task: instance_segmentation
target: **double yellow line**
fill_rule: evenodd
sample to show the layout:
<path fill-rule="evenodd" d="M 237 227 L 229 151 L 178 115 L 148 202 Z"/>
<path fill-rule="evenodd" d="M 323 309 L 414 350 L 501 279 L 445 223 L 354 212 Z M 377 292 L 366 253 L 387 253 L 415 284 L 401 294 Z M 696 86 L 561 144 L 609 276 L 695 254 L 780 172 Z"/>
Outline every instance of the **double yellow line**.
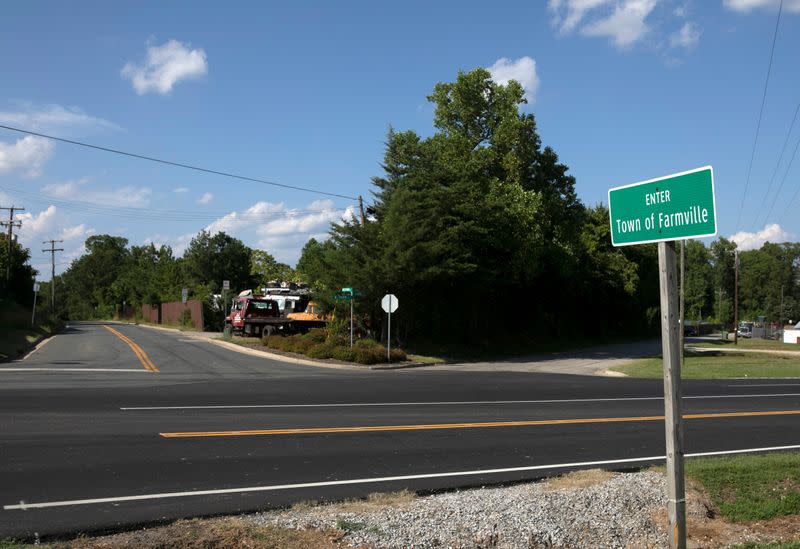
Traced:
<path fill-rule="evenodd" d="M 160 437 L 171 438 L 231 437 L 238 436 L 283 435 L 350 433 L 400 431 L 510 427 L 579 424 L 664 421 L 664 416 L 636 416 L 628 417 L 585 418 L 517 421 L 433 424 L 372 426 L 328 427 L 244 430 L 193 432 L 165 432 L 159 433 Z M 781 410 L 779 411 L 759 411 L 688 414 L 684 415 L 683 419 L 705 419 L 791 415 L 800 415 L 800 410 Z"/>
<path fill-rule="evenodd" d="M 129 338 L 117 330 L 109 326 L 105 325 L 104 328 L 116 336 L 123 341 L 130 347 L 141 363 L 148 371 L 155 373 L 159 371 L 141 347 Z"/>

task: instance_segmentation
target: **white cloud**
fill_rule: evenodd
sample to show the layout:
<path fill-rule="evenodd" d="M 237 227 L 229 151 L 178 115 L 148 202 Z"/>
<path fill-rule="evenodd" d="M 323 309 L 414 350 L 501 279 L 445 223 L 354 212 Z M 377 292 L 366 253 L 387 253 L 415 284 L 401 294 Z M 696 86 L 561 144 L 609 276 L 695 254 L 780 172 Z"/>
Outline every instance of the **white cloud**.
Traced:
<path fill-rule="evenodd" d="M 650 30 L 645 21 L 657 5 L 657 0 L 627 0 L 616 4 L 612 13 L 608 16 L 590 23 L 582 28 L 581 33 L 587 36 L 602 37 L 609 37 L 618 48 L 628 48 L 642 38 Z"/>
<path fill-rule="evenodd" d="M 186 187 L 179 187 L 172 190 L 175 193 L 186 193 L 190 190 Z"/>
<path fill-rule="evenodd" d="M 679 6 L 674 9 L 673 14 L 677 17 L 682 18 L 686 17 L 687 13 L 686 7 L 684 6 Z"/>
<path fill-rule="evenodd" d="M 220 232 L 225 232 L 230 234 L 256 226 L 267 217 L 272 215 L 279 214 L 285 210 L 284 203 L 272 203 L 261 201 L 246 209 L 244 212 L 232 212 L 216 220 L 207 226 L 206 230 L 213 234 Z"/>
<path fill-rule="evenodd" d="M 51 258 L 49 253 L 41 251 L 47 246 L 42 242 L 51 239 L 62 240 L 56 243 L 56 247 L 65 249 L 56 253 L 56 274 L 62 272 L 69 266 L 70 262 L 85 253 L 84 242 L 87 237 L 95 233 L 94 229 L 88 227 L 84 224 L 72 225 L 69 220 L 57 206 L 51 205 L 37 213 L 25 212 L 15 215 L 15 219 L 23 222 L 17 232 L 21 244 L 30 250 L 32 258 L 31 265 L 40 273 L 37 279 L 46 280 L 50 279 L 51 265 Z"/>
<path fill-rule="evenodd" d="M 565 34 L 573 31 L 589 12 L 599 7 L 610 4 L 613 0 L 549 0 L 548 5 L 549 10 L 554 13 L 553 24 L 559 28 L 560 32 Z"/>
<path fill-rule="evenodd" d="M 688 49 L 695 47 L 699 41 L 701 32 L 697 26 L 691 22 L 686 22 L 681 28 L 670 36 L 670 46 L 674 48 L 677 47 L 682 47 Z"/>
<path fill-rule="evenodd" d="M 213 194 L 209 192 L 205 192 L 197 201 L 198 204 L 205 205 L 209 204 L 212 200 L 213 198 Z"/>
<path fill-rule="evenodd" d="M 20 240 L 27 240 L 33 238 L 37 238 L 54 229 L 58 209 L 53 204 L 44 210 L 35 215 L 31 212 L 26 212 L 16 215 L 15 218 L 21 221 L 22 225 L 19 230 Z"/>
<path fill-rule="evenodd" d="M 525 98 L 532 104 L 535 100 L 535 95 L 540 83 L 536 70 L 536 61 L 527 55 L 516 60 L 511 60 L 504 57 L 499 59 L 488 69 L 492 76 L 492 79 L 499 84 L 505 85 L 511 80 L 515 80 L 521 84 L 525 90 Z"/>
<path fill-rule="evenodd" d="M 780 0 L 723 0 L 723 4 L 726 8 L 743 13 L 748 13 L 757 9 L 772 9 L 777 10 L 780 4 Z M 784 0 L 783 5 L 783 9 L 791 12 L 800 13 L 800 0 Z"/>
<path fill-rule="evenodd" d="M 0 174 L 15 172 L 20 172 L 23 176 L 32 178 L 40 176 L 43 165 L 51 155 L 53 148 L 53 143 L 46 139 L 33 136 L 25 136 L 12 143 L 0 142 Z"/>
<path fill-rule="evenodd" d="M 45 194 L 56 199 L 77 200 L 103 206 L 124 207 L 131 207 L 140 208 L 149 206 L 152 193 L 151 189 L 146 187 L 124 186 L 116 189 L 104 190 L 85 189 L 90 180 L 86 178 L 45 185 L 41 190 Z"/>
<path fill-rule="evenodd" d="M 87 236 L 94 233 L 94 229 L 88 228 L 83 224 L 73 226 L 63 227 L 58 238 L 65 241 L 68 241 L 80 238 L 82 243 Z"/>
<path fill-rule="evenodd" d="M 89 115 L 77 107 L 66 107 L 55 104 L 44 105 L 38 107 L 29 102 L 18 102 L 19 111 L 0 111 L 0 123 L 11 126 L 18 126 L 24 129 L 49 133 L 57 133 L 61 135 L 77 135 L 96 130 L 121 130 L 119 126 L 105 119 Z"/>
<path fill-rule="evenodd" d="M 140 95 L 150 92 L 155 92 L 163 95 L 169 93 L 177 82 L 182 80 L 200 77 L 208 73 L 208 67 L 205 50 L 201 49 L 189 49 L 190 45 L 179 42 L 175 40 L 171 40 L 160 46 L 148 46 L 146 61 L 141 66 L 130 62 L 125 65 L 121 72 L 122 77 L 130 79 L 136 92 Z"/>
<path fill-rule="evenodd" d="M 743 251 L 746 250 L 759 249 L 765 242 L 780 243 L 791 241 L 793 239 L 793 235 L 784 230 L 779 224 L 768 224 L 761 231 L 755 232 L 740 231 L 729 238 L 736 243 L 739 249 Z"/>

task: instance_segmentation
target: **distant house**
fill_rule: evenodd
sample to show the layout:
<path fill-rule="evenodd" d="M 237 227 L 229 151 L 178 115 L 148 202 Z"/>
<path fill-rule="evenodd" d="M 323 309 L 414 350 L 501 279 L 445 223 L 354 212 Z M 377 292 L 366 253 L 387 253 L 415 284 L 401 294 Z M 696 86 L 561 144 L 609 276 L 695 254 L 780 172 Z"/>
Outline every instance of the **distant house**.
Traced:
<path fill-rule="evenodd" d="M 787 343 L 800 344 L 800 321 L 791 329 L 784 330 L 783 342 Z"/>

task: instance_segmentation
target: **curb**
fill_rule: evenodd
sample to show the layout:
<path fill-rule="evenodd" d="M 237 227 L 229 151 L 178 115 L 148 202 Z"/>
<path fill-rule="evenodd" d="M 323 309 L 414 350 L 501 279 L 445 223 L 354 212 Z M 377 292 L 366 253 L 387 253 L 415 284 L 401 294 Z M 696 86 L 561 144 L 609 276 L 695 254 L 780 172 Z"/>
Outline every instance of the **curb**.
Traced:
<path fill-rule="evenodd" d="M 335 363 L 319 361 L 311 359 L 293 357 L 261 350 L 253 349 L 217 338 L 205 337 L 189 331 L 185 332 L 175 328 L 142 324 L 124 323 L 129 325 L 171 332 L 191 337 L 200 341 L 205 341 L 235 351 L 252 356 L 259 356 L 282 362 L 327 368 L 364 371 L 365 370 L 389 370 L 428 367 L 435 366 L 435 363 L 414 363 L 391 365 L 375 365 L 369 366 L 352 363 Z"/>
<path fill-rule="evenodd" d="M 405 369 L 414 368 L 433 367 L 437 365 L 437 363 L 432 363 L 416 362 L 418 363 L 404 363 L 395 365 L 391 364 L 383 365 L 372 365 L 367 368 L 370 370 L 388 370 Z M 438 363 L 439 364 L 445 364 L 443 363 Z"/>

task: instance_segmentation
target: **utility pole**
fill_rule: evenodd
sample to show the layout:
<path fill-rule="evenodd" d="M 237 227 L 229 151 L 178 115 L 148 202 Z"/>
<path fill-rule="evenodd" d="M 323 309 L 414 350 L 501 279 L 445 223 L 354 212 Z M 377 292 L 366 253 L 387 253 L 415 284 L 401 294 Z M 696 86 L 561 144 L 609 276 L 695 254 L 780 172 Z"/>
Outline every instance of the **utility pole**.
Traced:
<path fill-rule="evenodd" d="M 738 248 L 735 252 L 735 266 L 734 264 L 735 272 L 734 311 L 734 341 L 735 345 L 738 345 L 738 331 L 739 317 L 738 313 L 739 301 L 739 268 L 740 266 Z"/>
<path fill-rule="evenodd" d="M 664 381 L 665 421 L 668 503 L 669 535 L 669 547 L 675 549 L 686 549 L 685 487 L 684 480 L 683 425 L 681 395 L 681 374 L 679 348 L 680 341 L 677 323 L 678 302 L 675 241 L 658 242 L 663 363 Z"/>
<path fill-rule="evenodd" d="M 0 226 L 4 226 L 7 227 L 7 268 L 6 279 L 7 285 L 10 285 L 12 258 L 13 249 L 12 244 L 14 227 L 21 228 L 21 221 L 14 221 L 14 211 L 24 211 L 25 208 L 13 206 L 7 207 L 0 207 L 0 210 L 9 210 L 9 216 L 8 221 L 0 221 Z"/>
<path fill-rule="evenodd" d="M 685 294 L 684 290 L 685 270 L 685 247 L 686 241 L 685 239 L 681 241 L 680 250 L 680 294 L 679 317 L 680 329 L 679 333 L 680 343 L 680 365 L 682 369 L 684 365 L 684 357 L 685 313 Z"/>
<path fill-rule="evenodd" d="M 43 244 L 50 244 L 50 248 L 43 249 L 42 252 L 51 252 L 51 284 L 50 282 L 51 290 L 51 314 L 54 319 L 55 315 L 55 252 L 65 250 L 62 248 L 55 248 L 55 244 L 63 242 L 63 240 L 55 240 L 51 239 L 43 242 Z"/>
<path fill-rule="evenodd" d="M 778 325 L 779 323 L 779 329 L 783 329 L 783 314 L 784 308 L 783 310 L 784 298 L 784 286 L 782 283 L 781 288 L 781 292 L 780 307 Z"/>
<path fill-rule="evenodd" d="M 718 320 L 721 326 L 721 335 L 724 337 L 721 339 L 726 339 L 724 336 L 724 324 L 722 318 L 722 288 L 719 288 L 718 293 Z"/>
<path fill-rule="evenodd" d="M 365 224 L 365 213 L 363 204 L 363 200 L 361 195 L 359 195 L 358 198 L 359 208 L 360 212 L 361 224 L 363 227 Z"/>

